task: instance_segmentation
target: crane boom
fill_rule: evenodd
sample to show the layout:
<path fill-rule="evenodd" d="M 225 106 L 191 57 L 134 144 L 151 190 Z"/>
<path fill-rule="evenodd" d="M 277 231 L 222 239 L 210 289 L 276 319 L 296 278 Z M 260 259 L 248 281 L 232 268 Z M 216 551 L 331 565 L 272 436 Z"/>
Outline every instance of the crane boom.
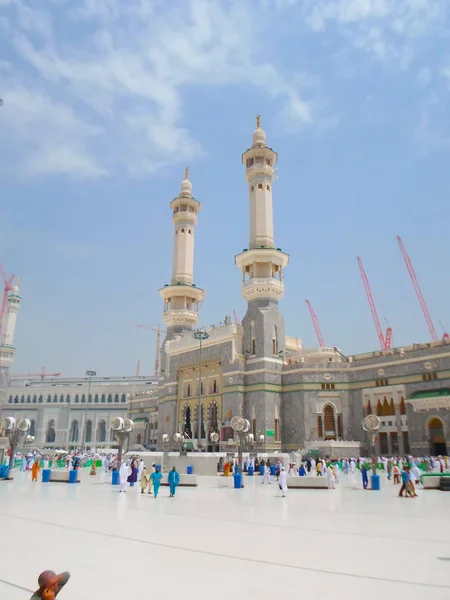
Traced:
<path fill-rule="evenodd" d="M 305 300 L 306 303 L 308 307 L 313 324 L 319 344 L 321 348 L 325 347 L 325 345 L 323 337 L 317 317 L 311 304 L 309 300 Z"/>
<path fill-rule="evenodd" d="M 160 358 L 161 338 L 161 334 L 167 332 L 164 330 L 159 328 L 159 325 L 157 328 L 145 325 L 139 324 L 132 324 L 136 327 L 147 330 L 156 332 L 156 349 L 155 353 L 154 372 L 155 376 L 159 376 L 160 368 Z"/>
<path fill-rule="evenodd" d="M 401 251 L 414 288 L 428 327 L 433 342 L 434 341 L 438 341 L 438 337 L 423 295 L 411 260 L 400 236 L 397 236 L 397 240 Z"/>
<path fill-rule="evenodd" d="M 365 289 L 372 315 L 376 330 L 380 345 L 380 347 L 382 350 L 386 349 L 386 341 L 383 335 L 378 315 L 375 304 L 370 285 L 368 278 L 363 266 L 362 260 L 357 256 L 357 261 Z M 390 336 L 389 337 L 389 345 L 390 343 Z M 392 336 L 392 330 L 391 333 Z"/>

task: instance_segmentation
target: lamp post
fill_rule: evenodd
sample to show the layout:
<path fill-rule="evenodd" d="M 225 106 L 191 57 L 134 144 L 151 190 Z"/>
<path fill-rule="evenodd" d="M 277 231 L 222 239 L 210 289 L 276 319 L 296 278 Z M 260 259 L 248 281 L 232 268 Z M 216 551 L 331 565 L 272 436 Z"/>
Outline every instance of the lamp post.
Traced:
<path fill-rule="evenodd" d="M 202 436 L 202 409 L 202 367 L 202 345 L 203 341 L 208 339 L 209 335 L 204 328 L 200 328 L 195 330 L 193 334 L 194 339 L 199 340 L 199 384 L 198 407 L 198 430 L 197 441 L 198 449 L 200 448 Z"/>
<path fill-rule="evenodd" d="M 86 401 L 85 417 L 84 438 L 84 451 L 86 451 L 87 447 L 87 424 L 88 410 L 88 406 L 90 395 L 91 388 L 92 378 L 98 374 L 95 370 L 87 370 L 85 374 L 88 378 L 88 393 Z M 69 435 L 70 437 L 70 432 Z"/>

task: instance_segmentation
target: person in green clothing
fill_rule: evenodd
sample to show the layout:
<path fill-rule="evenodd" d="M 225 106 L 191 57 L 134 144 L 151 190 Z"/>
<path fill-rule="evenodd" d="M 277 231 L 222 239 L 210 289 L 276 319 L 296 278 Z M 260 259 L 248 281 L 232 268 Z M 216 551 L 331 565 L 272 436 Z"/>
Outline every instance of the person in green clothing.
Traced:
<path fill-rule="evenodd" d="M 174 497 L 175 495 L 176 488 L 179 484 L 179 482 L 180 478 L 175 466 L 173 466 L 172 470 L 169 472 L 168 477 L 168 481 L 170 488 L 170 497 Z"/>
<path fill-rule="evenodd" d="M 160 484 L 162 477 L 162 475 L 159 469 L 159 467 L 155 467 L 155 471 L 152 473 L 150 477 L 153 485 L 153 491 L 155 500 L 156 499 L 158 495 Z"/>
<path fill-rule="evenodd" d="M 70 576 L 70 572 L 65 572 L 57 575 L 56 573 L 50 570 L 40 573 L 38 580 L 39 588 L 32 596 L 30 600 L 54 600 L 61 590 L 69 580 Z"/>

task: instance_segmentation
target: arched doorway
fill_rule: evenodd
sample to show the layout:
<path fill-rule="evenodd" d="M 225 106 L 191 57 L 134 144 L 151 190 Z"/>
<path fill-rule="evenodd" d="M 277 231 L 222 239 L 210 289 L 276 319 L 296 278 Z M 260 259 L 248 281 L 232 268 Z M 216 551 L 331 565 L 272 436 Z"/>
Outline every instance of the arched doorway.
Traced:
<path fill-rule="evenodd" d="M 86 429 L 85 442 L 91 442 L 92 440 L 92 421 L 90 420 L 88 420 L 86 424 Z"/>
<path fill-rule="evenodd" d="M 98 423 L 97 432 L 97 442 L 101 443 L 106 441 L 106 424 L 104 420 L 102 420 Z"/>
<path fill-rule="evenodd" d="M 324 409 L 324 426 L 325 440 L 336 439 L 336 427 L 335 414 L 333 406 L 327 405 Z"/>
<path fill-rule="evenodd" d="M 54 418 L 53 420 L 52 418 L 48 423 L 46 434 L 46 442 L 49 443 L 54 443 L 56 439 L 56 431 L 55 427 L 56 427 Z"/>
<path fill-rule="evenodd" d="M 77 420 L 73 420 L 71 425 L 69 441 L 72 442 L 78 442 L 79 430 L 79 424 Z"/>
<path fill-rule="evenodd" d="M 430 450 L 430 454 L 433 456 L 443 455 L 447 455 L 447 446 L 444 433 L 444 427 L 443 423 L 441 419 L 437 417 L 432 417 L 428 423 L 428 427 Z"/>
<path fill-rule="evenodd" d="M 36 434 L 35 420 L 31 420 L 30 423 L 31 423 L 30 426 L 29 435 L 31 436 L 35 436 Z"/>
<path fill-rule="evenodd" d="M 142 444 L 142 435 L 140 432 L 138 435 L 137 433 L 136 443 L 138 444 Z"/>
<path fill-rule="evenodd" d="M 192 433 L 191 414 L 191 410 L 190 406 L 186 406 L 184 413 L 184 432 L 187 437 L 191 439 L 192 439 Z"/>

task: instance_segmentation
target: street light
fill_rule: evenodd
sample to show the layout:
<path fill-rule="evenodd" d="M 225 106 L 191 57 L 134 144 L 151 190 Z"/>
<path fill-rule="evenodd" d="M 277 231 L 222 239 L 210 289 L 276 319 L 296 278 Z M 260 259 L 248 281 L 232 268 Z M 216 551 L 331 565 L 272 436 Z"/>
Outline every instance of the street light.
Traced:
<path fill-rule="evenodd" d="M 209 335 L 204 328 L 200 328 L 195 330 L 193 334 L 194 339 L 199 340 L 199 385 L 198 408 L 198 426 L 197 445 L 199 450 L 201 444 L 202 416 L 202 401 L 201 403 L 202 395 L 202 342 L 208 339 Z"/>
<path fill-rule="evenodd" d="M 96 376 L 97 372 L 93 370 L 87 370 L 85 374 L 89 378 L 88 381 L 88 393 L 86 401 L 85 417 L 84 438 L 84 449 L 86 452 L 87 448 L 87 425 L 88 409 L 88 405 L 90 396 L 92 377 Z M 69 433 L 69 438 L 70 436 L 70 431 Z"/>

